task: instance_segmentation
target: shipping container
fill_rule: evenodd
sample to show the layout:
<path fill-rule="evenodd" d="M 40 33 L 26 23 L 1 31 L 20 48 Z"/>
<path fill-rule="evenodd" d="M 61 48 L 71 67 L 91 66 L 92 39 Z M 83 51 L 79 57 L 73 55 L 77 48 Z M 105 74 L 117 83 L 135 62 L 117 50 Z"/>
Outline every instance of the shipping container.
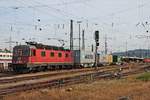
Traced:
<path fill-rule="evenodd" d="M 94 52 L 87 51 L 81 50 L 74 50 L 74 61 L 75 65 L 77 65 L 83 67 L 92 67 L 94 64 L 95 60 L 95 56 Z"/>
<path fill-rule="evenodd" d="M 110 64 L 113 62 L 113 56 L 111 55 L 106 55 L 106 62 Z"/>
<path fill-rule="evenodd" d="M 99 58 L 98 62 L 99 60 L 99 63 L 104 65 L 115 64 L 121 60 L 121 58 L 117 57 L 119 56 L 109 54 L 107 55 L 102 55 L 104 56 L 100 55 L 99 55 L 98 59 Z"/>

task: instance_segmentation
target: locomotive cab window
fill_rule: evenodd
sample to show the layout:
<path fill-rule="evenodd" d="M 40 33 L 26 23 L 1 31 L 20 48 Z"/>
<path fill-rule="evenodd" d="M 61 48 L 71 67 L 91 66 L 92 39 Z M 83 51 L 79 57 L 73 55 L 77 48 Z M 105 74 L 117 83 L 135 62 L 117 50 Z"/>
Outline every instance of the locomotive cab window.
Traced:
<path fill-rule="evenodd" d="M 18 49 L 18 55 L 21 56 L 23 55 L 23 53 L 22 49 Z"/>
<path fill-rule="evenodd" d="M 31 56 L 36 56 L 36 50 L 31 50 Z"/>
<path fill-rule="evenodd" d="M 50 57 L 54 57 L 54 52 L 51 52 L 50 55 Z"/>
<path fill-rule="evenodd" d="M 42 51 L 41 54 L 42 57 L 45 57 L 46 55 L 45 51 Z"/>
<path fill-rule="evenodd" d="M 58 57 L 62 57 L 62 53 L 58 53 Z"/>

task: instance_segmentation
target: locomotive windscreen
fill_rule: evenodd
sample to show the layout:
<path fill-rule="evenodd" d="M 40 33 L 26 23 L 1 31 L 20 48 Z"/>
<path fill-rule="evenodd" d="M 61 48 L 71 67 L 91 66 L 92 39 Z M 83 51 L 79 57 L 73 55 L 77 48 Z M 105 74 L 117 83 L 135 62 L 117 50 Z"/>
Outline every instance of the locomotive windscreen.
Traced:
<path fill-rule="evenodd" d="M 27 46 L 16 46 L 15 48 L 14 46 L 13 55 L 16 56 L 29 56 L 30 54 L 30 48 Z"/>

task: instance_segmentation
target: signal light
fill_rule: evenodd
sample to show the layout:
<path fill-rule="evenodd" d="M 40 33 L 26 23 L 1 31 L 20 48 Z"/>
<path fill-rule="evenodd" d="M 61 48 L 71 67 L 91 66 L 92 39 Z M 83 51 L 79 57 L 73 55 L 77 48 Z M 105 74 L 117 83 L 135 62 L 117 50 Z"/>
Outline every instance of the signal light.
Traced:
<path fill-rule="evenodd" d="M 95 31 L 95 40 L 98 41 L 99 41 L 99 31 Z"/>
<path fill-rule="evenodd" d="M 99 43 L 96 43 L 96 46 L 99 46 Z"/>

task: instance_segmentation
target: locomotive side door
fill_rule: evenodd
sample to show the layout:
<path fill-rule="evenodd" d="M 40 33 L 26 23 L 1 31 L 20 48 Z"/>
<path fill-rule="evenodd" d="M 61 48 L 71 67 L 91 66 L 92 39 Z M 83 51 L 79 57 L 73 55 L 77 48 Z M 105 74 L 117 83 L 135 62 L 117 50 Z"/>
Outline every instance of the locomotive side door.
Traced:
<path fill-rule="evenodd" d="M 30 59 L 31 63 L 36 62 L 37 61 L 36 57 L 37 59 L 36 54 L 36 49 L 32 49 L 31 48 L 30 53 L 31 58 Z"/>

